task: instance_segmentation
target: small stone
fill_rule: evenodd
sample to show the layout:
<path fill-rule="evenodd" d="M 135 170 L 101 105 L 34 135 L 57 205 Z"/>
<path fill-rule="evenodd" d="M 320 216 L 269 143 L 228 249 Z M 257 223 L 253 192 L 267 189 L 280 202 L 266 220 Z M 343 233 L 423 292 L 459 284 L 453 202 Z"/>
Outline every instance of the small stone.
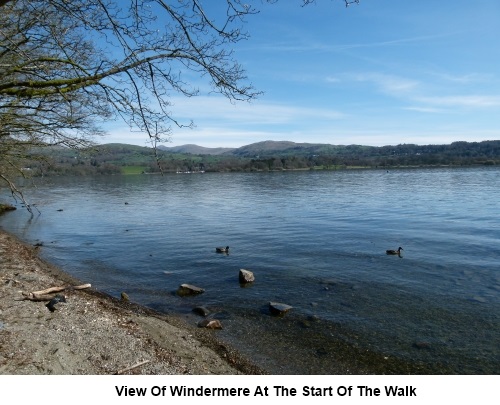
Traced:
<path fill-rule="evenodd" d="M 293 307 L 286 304 L 274 302 L 269 302 L 269 309 L 272 315 L 282 316 L 288 312 L 289 310 L 293 308 Z"/>
<path fill-rule="evenodd" d="M 308 321 L 311 322 L 317 322 L 321 319 L 316 315 L 309 315 L 307 318 Z"/>
<path fill-rule="evenodd" d="M 198 306 L 200 307 L 194 307 L 192 311 L 197 314 L 205 317 L 209 315 L 210 313 L 210 311 L 206 308 L 202 306 Z"/>
<path fill-rule="evenodd" d="M 429 342 L 423 341 L 418 341 L 413 344 L 414 347 L 418 349 L 431 349 L 431 344 Z"/>
<path fill-rule="evenodd" d="M 1 213 L 5 211 L 9 211 L 16 210 L 16 207 L 13 206 L 9 204 L 0 204 L 0 213 Z"/>
<path fill-rule="evenodd" d="M 127 293 L 123 292 L 121 294 L 121 300 L 125 302 L 129 302 L 129 297 Z"/>
<path fill-rule="evenodd" d="M 177 294 L 181 296 L 194 295 L 200 294 L 204 292 L 205 290 L 199 287 L 193 285 L 187 284 L 184 284 L 180 285 L 177 291 Z"/>
<path fill-rule="evenodd" d="M 299 321 L 298 325 L 302 328 L 306 329 L 311 327 L 311 323 L 307 320 L 303 320 Z"/>
<path fill-rule="evenodd" d="M 339 284 L 339 281 L 336 279 L 322 279 L 320 282 L 320 284 L 323 284 L 329 286 L 335 286 Z"/>
<path fill-rule="evenodd" d="M 240 269 L 239 274 L 239 282 L 243 284 L 250 283 L 256 280 L 255 279 L 253 272 L 244 269 Z"/>
<path fill-rule="evenodd" d="M 328 351 L 324 348 L 319 348 L 317 349 L 316 350 L 316 356 L 321 357 L 328 355 Z"/>
<path fill-rule="evenodd" d="M 199 322 L 198 323 L 198 327 L 200 327 L 210 329 L 222 329 L 222 325 L 220 321 L 215 319 L 204 319 Z"/>

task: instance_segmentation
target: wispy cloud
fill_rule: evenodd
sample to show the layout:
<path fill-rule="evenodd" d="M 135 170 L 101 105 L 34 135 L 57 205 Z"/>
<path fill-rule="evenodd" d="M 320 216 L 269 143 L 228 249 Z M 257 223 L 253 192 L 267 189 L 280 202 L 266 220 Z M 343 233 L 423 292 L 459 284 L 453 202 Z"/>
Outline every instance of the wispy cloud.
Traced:
<path fill-rule="evenodd" d="M 419 83 L 418 81 L 397 76 L 393 75 L 370 73 L 371 74 L 359 75 L 356 76 L 356 80 L 361 81 L 368 81 L 373 83 L 379 87 L 383 92 L 393 95 L 397 95 L 406 94 L 413 91 L 418 87 Z"/>
<path fill-rule="evenodd" d="M 446 75 L 447 81 L 454 83 L 453 87 L 439 82 L 426 80 L 422 75 L 416 79 L 395 75 L 373 72 L 353 73 L 325 77 L 325 81 L 334 85 L 340 83 L 345 84 L 349 82 L 365 82 L 374 86 L 380 93 L 397 99 L 402 103 L 408 103 L 400 108 L 421 112 L 434 113 L 450 112 L 449 108 L 479 108 L 486 109 L 500 106 L 500 96 L 486 94 L 468 93 L 472 89 L 467 85 L 475 81 L 486 79 L 486 76 L 477 74 L 453 75 Z M 446 95 L 458 91 L 462 90 L 462 94 Z M 480 87 L 474 86 L 476 92 Z"/>
<path fill-rule="evenodd" d="M 431 107 L 409 106 L 411 107 L 404 107 L 401 109 L 405 110 L 414 111 L 424 113 L 441 113 L 446 112 L 448 111 L 443 109 Z"/>
<path fill-rule="evenodd" d="M 215 120 L 221 122 L 237 123 L 241 125 L 256 124 L 266 124 L 268 125 L 292 123 L 299 120 L 305 120 L 318 119 L 330 121 L 342 119 L 345 115 L 341 111 L 324 108 L 314 108 L 298 104 L 290 105 L 268 102 L 264 102 L 259 100 L 252 103 L 245 103 L 247 102 L 232 104 L 227 99 L 220 97 L 205 97 L 186 98 L 174 98 L 172 101 L 173 105 L 172 110 L 174 114 L 187 118 L 192 118 L 196 120 Z"/>
<path fill-rule="evenodd" d="M 494 76 L 480 73 L 471 73 L 459 75 L 455 74 L 443 73 L 438 73 L 434 72 L 430 73 L 442 80 L 449 82 L 460 84 L 482 83 L 494 81 Z"/>
<path fill-rule="evenodd" d="M 421 83 L 417 80 L 394 75 L 372 72 L 365 72 L 361 73 L 350 73 L 334 76 L 329 76 L 324 80 L 328 83 L 359 82 L 366 82 L 372 84 L 381 92 L 394 96 L 407 96 L 414 93 L 417 90 Z"/>
<path fill-rule="evenodd" d="M 361 43 L 354 43 L 334 44 L 322 42 L 305 42 L 301 43 L 296 41 L 292 42 L 278 42 L 258 45 L 258 49 L 262 51 L 279 52 L 335 52 L 359 48 L 371 48 L 392 46 L 401 45 L 406 45 L 410 43 L 418 43 L 431 41 L 435 41 L 436 39 L 450 37 L 464 33 L 462 32 L 450 32 L 437 34 L 416 36 L 404 38 L 397 38 L 380 41 Z"/>
<path fill-rule="evenodd" d="M 456 96 L 429 96 L 416 98 L 416 101 L 426 104 L 445 107 L 469 107 L 473 108 L 496 107 L 500 106 L 500 96 L 474 95 L 460 95 Z"/>

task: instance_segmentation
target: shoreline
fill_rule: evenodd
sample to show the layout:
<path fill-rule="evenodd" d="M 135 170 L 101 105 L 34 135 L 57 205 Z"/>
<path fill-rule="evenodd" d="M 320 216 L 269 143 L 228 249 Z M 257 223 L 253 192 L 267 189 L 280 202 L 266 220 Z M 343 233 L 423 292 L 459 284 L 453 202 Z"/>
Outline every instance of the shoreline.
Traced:
<path fill-rule="evenodd" d="M 239 353 L 217 339 L 216 332 L 188 325 L 179 317 L 163 314 L 139 305 L 121 301 L 93 289 L 63 291 L 67 302 L 56 303 L 54 313 L 46 307 L 46 301 L 31 301 L 23 298 L 22 292 L 28 293 L 56 286 L 67 286 L 83 284 L 63 271 L 37 257 L 37 248 L 27 245 L 0 228 L 0 374 L 34 375 L 39 374 L 95 375 L 114 374 L 149 375 L 163 374 L 180 375 L 256 375 L 268 374 Z"/>

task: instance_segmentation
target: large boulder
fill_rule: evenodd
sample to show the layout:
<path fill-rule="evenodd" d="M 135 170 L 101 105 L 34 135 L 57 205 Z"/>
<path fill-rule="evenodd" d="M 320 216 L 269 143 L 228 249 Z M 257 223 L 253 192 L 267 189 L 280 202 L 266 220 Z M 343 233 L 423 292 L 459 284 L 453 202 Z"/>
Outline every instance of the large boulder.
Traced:
<path fill-rule="evenodd" d="M 205 290 L 199 287 L 189 284 L 184 284 L 180 285 L 176 293 L 180 296 L 196 295 L 199 294 L 203 293 Z"/>

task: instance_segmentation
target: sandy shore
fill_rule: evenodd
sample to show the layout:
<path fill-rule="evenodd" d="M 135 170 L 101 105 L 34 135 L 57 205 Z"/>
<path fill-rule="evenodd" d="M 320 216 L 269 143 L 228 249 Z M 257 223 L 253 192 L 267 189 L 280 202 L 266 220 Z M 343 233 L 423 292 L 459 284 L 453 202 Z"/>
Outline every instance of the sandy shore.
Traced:
<path fill-rule="evenodd" d="M 56 286 L 68 286 L 82 284 L 86 282 L 72 279 L 60 270 L 41 260 L 38 256 L 36 247 L 25 245 L 14 237 L 0 230 L 0 374 L 68 374 L 72 375 L 131 374 L 262 374 L 260 370 L 239 354 L 216 340 L 216 332 L 183 324 L 182 320 L 156 313 L 151 310 L 129 303 L 125 303 L 91 289 L 79 290 L 64 290 L 67 302 L 55 304 L 56 311 L 50 312 L 46 305 L 48 301 L 33 301 L 24 299 L 23 294 Z"/>

